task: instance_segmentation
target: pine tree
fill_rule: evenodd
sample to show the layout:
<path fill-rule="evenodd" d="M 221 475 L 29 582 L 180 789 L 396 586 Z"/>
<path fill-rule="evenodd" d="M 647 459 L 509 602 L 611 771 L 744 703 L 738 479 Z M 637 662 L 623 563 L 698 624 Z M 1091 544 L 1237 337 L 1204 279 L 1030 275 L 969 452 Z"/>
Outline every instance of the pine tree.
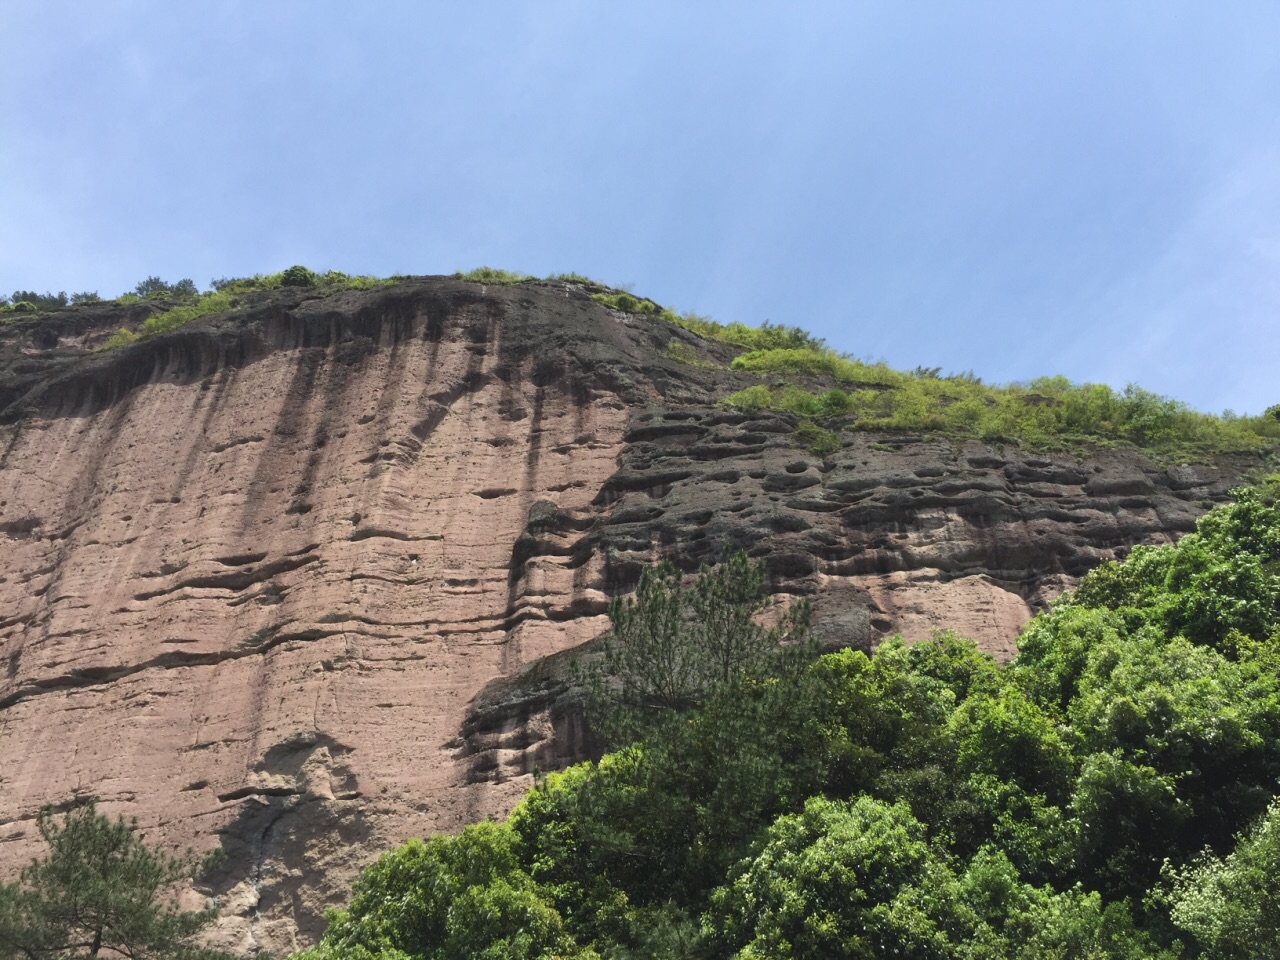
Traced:
<path fill-rule="evenodd" d="M 168 958 L 187 960 L 221 960 L 228 955 L 190 945 L 194 935 L 214 918 L 214 910 L 180 911 L 167 904 L 165 894 L 175 883 L 192 875 L 199 867 L 194 855 L 175 857 L 148 847 L 136 836 L 136 822 L 99 815 L 92 801 L 60 817 L 48 806 L 40 811 L 36 825 L 50 852 L 24 868 L 17 884 L 0 884 L 0 959 L 57 960 L 119 955 L 137 960 Z"/>
<path fill-rule="evenodd" d="M 716 688 L 748 679 L 790 674 L 810 661 L 816 651 L 808 628 L 809 604 L 801 601 L 783 614 L 776 625 L 768 629 L 757 621 L 769 603 L 763 592 L 764 569 L 740 550 L 715 568 L 703 566 L 693 582 L 685 586 L 679 571 L 667 560 L 643 571 L 635 596 L 615 599 L 608 608 L 612 628 L 601 640 L 601 656 L 584 670 L 589 722 L 614 746 L 641 737 L 669 716 L 701 706 Z"/>

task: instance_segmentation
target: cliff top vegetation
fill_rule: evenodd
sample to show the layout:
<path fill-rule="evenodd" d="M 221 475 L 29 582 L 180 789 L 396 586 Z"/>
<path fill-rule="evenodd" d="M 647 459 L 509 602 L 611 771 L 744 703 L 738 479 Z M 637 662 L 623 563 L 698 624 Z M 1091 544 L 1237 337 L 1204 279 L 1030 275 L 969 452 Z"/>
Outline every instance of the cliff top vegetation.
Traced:
<path fill-rule="evenodd" d="M 724 364 L 698 348 L 698 342 L 719 344 L 737 353 L 726 363 L 729 369 L 759 380 L 720 399 L 723 406 L 748 411 L 772 410 L 798 417 L 801 439 L 822 455 L 837 448 L 846 429 L 940 435 L 1016 444 L 1032 449 L 1081 449 L 1098 444 L 1128 444 L 1172 460 L 1191 460 L 1238 452 L 1264 452 L 1280 444 L 1280 403 L 1253 417 L 1228 411 L 1214 416 L 1130 384 L 1120 391 L 1104 384 L 1075 384 L 1060 376 L 1040 377 L 1025 383 L 989 384 L 971 372 L 944 375 L 940 368 L 893 369 L 884 362 L 862 360 L 839 352 L 800 327 L 769 323 L 753 326 L 735 322 L 725 324 L 693 313 L 681 314 L 654 301 L 576 274 L 552 274 L 546 281 L 576 285 L 608 310 L 649 317 L 674 329 L 668 347 L 668 358 L 705 367 Z M 274 274 L 214 279 L 203 294 L 189 278 L 172 283 L 150 276 L 112 302 L 125 305 L 149 300 L 163 306 L 134 329 L 121 328 L 103 345 L 106 350 L 172 331 L 200 317 L 232 311 L 244 305 L 247 296 L 289 287 L 310 289 L 321 295 L 394 283 L 407 277 L 382 278 L 315 271 L 299 264 Z M 0 300 L 0 323 L 17 319 L 17 315 L 102 303 L 96 292 L 43 294 L 20 290 Z M 453 274 L 458 279 L 488 285 L 545 282 L 526 274 L 489 267 Z"/>

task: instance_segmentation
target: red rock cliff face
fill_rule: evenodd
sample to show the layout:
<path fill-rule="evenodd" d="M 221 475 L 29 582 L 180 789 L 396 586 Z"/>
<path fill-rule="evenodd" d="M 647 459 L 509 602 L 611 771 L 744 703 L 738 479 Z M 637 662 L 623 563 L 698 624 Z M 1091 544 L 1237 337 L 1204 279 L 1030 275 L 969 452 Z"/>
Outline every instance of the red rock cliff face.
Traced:
<path fill-rule="evenodd" d="M 662 357 L 666 341 L 684 333 L 609 313 L 576 288 L 544 284 L 488 289 L 447 279 L 324 298 L 288 291 L 119 352 L 86 353 L 120 318 L 105 308 L 22 328 L 7 341 L 0 465 L 0 859 L 8 873 L 36 852 L 33 815 L 41 805 L 92 794 L 105 811 L 136 816 L 150 841 L 228 851 L 217 892 L 223 946 L 284 952 L 311 943 L 323 928 L 320 910 L 344 898 L 355 871 L 392 843 L 506 811 L 529 784 L 532 766 L 558 763 L 580 751 L 576 729 L 542 697 L 494 696 L 495 681 L 598 634 L 606 601 L 658 553 L 676 556 L 689 569 L 734 544 L 765 558 L 778 593 L 818 595 L 818 621 L 836 642 L 868 643 L 889 632 L 955 626 L 1002 654 L 1027 616 L 1091 565 L 1137 542 L 1165 540 L 1187 529 L 1247 464 L 1162 470 L 1133 454 L 1038 458 L 914 438 L 856 438 L 824 461 L 796 447 L 786 418 L 723 413 L 713 399 L 743 383 L 738 375 L 679 366 Z"/>

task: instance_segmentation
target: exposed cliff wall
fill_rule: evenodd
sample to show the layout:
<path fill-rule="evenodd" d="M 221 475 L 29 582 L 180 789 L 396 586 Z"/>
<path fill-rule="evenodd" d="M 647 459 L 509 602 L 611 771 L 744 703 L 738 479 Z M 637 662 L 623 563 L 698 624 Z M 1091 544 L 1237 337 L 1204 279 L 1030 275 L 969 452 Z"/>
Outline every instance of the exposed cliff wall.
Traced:
<path fill-rule="evenodd" d="M 744 375 L 678 364 L 663 352 L 675 332 L 659 322 L 612 314 L 576 288 L 550 283 L 491 288 L 440 278 L 324 298 L 294 290 L 248 300 L 240 311 L 111 353 L 89 353 L 118 323 L 140 320 L 105 306 L 6 330 L 0 388 L 0 599 L 0 858 L 8 871 L 31 855 L 39 805 L 91 793 L 106 811 L 136 815 L 152 841 L 228 850 L 219 893 L 223 944 L 284 952 L 320 933 L 320 909 L 343 896 L 355 871 L 390 843 L 505 811 L 529 784 L 532 768 L 560 763 L 580 749 L 582 732 L 557 704 L 556 660 L 541 662 L 598 634 L 608 594 L 629 586 L 644 563 L 663 553 L 691 569 L 733 544 L 765 558 L 777 593 L 816 595 L 819 624 L 832 641 L 864 644 L 894 630 L 922 637 L 935 627 L 954 626 L 1003 656 L 1027 616 L 1103 557 L 1179 535 L 1252 464 L 1241 458 L 1213 466 L 1161 468 L 1133 451 L 1108 451 L 1084 460 L 909 437 L 855 436 L 825 460 L 798 447 L 787 418 L 719 411 L 714 399 L 751 381 Z M 712 360 L 723 348 L 696 344 Z"/>

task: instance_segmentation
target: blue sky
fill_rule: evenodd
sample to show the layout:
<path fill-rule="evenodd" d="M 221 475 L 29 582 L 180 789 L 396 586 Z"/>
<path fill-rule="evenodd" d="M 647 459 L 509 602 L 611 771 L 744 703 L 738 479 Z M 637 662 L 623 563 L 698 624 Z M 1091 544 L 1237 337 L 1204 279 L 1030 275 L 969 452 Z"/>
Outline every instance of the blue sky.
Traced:
<path fill-rule="evenodd" d="M 443 273 L 485 264 L 539 274 L 574 270 L 720 320 L 801 324 L 854 356 L 974 372 L 999 383 L 1053 373 L 1120 386 L 1131 381 L 1210 411 L 1260 412 L 1280 398 L 1280 5 L 1272 3 L 795 3 L 209 2 L 6 0 L 0 13 L 0 287 L 121 293 L 149 274 L 197 281 L 276 270 L 294 263 L 366 273 Z"/>

